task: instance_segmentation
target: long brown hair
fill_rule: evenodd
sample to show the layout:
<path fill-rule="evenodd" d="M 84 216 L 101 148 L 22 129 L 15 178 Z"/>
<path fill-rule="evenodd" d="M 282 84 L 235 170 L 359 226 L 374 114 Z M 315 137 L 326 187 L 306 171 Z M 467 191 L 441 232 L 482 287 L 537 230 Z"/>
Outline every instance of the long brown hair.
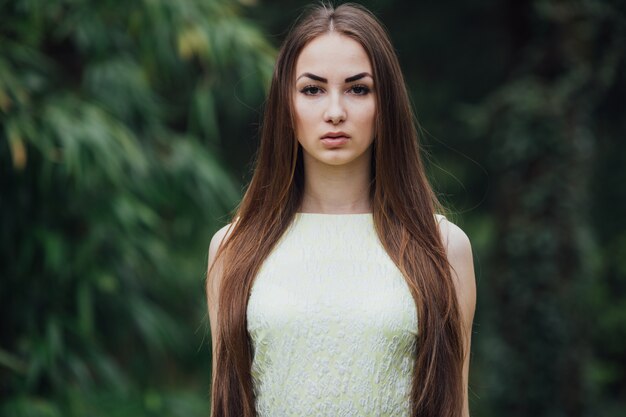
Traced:
<path fill-rule="evenodd" d="M 279 52 L 266 104 L 254 174 L 236 213 L 231 233 L 218 252 L 221 262 L 221 275 L 214 384 L 212 388 L 212 415 L 216 417 L 256 416 L 254 394 L 251 376 L 252 348 L 246 324 L 247 303 L 257 271 L 292 221 L 302 199 L 304 170 L 301 150 L 295 136 L 292 97 L 296 61 L 304 46 L 318 36 L 333 31 L 358 41 L 366 51 L 372 64 L 376 95 L 376 126 L 372 157 L 372 179 L 370 193 L 375 227 L 379 238 L 390 257 L 404 275 L 416 304 L 419 321 L 419 332 L 411 395 L 411 415 L 423 417 L 461 417 L 463 399 L 462 366 L 464 357 L 459 308 L 447 258 L 434 214 L 439 204 L 427 180 L 420 157 L 415 122 L 399 63 L 384 26 L 362 6 L 347 3 L 335 8 L 324 5 L 314 7 L 299 20 L 289 33 Z"/>

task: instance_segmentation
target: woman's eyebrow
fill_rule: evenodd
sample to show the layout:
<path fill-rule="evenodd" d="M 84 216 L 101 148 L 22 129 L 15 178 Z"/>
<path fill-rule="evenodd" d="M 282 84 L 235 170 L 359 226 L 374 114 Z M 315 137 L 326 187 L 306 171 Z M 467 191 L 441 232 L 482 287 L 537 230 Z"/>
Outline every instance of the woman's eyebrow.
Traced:
<path fill-rule="evenodd" d="M 346 84 L 347 83 L 351 82 L 356 81 L 365 77 L 368 76 L 373 79 L 372 75 L 366 72 L 363 72 L 347 78 L 345 80 Z"/>
<path fill-rule="evenodd" d="M 328 81 L 327 79 L 307 72 L 308 73 L 304 73 L 298 77 L 296 81 L 303 77 L 307 77 L 320 82 L 327 83 Z"/>
<path fill-rule="evenodd" d="M 328 81 L 327 79 L 317 75 L 310 73 L 307 72 L 302 74 L 298 77 L 296 81 L 303 77 L 307 77 L 316 81 L 327 83 Z M 345 79 L 346 84 L 347 83 L 351 82 L 356 81 L 365 77 L 368 76 L 373 79 L 372 75 L 366 72 L 364 72 L 349 77 Z"/>

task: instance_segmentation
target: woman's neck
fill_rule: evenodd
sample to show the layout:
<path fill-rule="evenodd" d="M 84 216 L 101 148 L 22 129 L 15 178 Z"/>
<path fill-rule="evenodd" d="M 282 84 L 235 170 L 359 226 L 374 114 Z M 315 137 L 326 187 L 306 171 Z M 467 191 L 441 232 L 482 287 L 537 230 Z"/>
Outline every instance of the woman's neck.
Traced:
<path fill-rule="evenodd" d="M 337 214 L 366 213 L 372 211 L 370 196 L 371 170 L 369 158 L 361 158 L 350 164 L 334 166 L 321 163 L 314 159 L 305 157 L 304 166 L 304 192 L 300 211 L 307 213 L 322 213 Z"/>

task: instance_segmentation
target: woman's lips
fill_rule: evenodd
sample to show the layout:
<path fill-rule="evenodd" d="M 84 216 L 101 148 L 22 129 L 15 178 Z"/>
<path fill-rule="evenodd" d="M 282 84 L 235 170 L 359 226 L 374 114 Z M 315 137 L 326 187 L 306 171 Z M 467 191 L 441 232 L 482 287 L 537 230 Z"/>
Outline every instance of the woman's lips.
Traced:
<path fill-rule="evenodd" d="M 340 136 L 326 136 L 321 138 L 321 141 L 324 146 L 328 148 L 334 148 L 339 147 L 345 144 L 351 139 L 347 136 L 342 136 L 344 135 Z"/>

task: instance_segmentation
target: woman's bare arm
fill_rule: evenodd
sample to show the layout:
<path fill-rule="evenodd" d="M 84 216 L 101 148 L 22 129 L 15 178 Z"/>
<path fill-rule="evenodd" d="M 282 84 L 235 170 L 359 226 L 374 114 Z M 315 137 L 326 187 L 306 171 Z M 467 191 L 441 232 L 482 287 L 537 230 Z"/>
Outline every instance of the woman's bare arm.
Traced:
<path fill-rule="evenodd" d="M 206 291 L 209 319 L 211 331 L 212 353 L 212 385 L 215 380 L 216 358 L 217 339 L 218 331 L 218 319 L 217 321 L 218 311 L 219 291 L 222 275 L 222 266 L 221 260 L 215 261 L 218 250 L 225 239 L 229 236 L 231 229 L 230 224 L 223 227 L 215 233 L 211 240 L 208 253 L 207 279 L 206 282 Z"/>
<path fill-rule="evenodd" d="M 472 253 L 471 244 L 466 234 L 457 226 L 442 217 L 439 222 L 441 234 L 451 268 L 452 277 L 456 287 L 457 298 L 460 310 L 463 329 L 465 358 L 463 365 L 463 374 L 464 396 L 463 417 L 469 417 L 469 403 L 468 399 L 469 389 L 468 382 L 469 378 L 470 356 L 472 328 L 476 302 L 476 287 Z"/>

